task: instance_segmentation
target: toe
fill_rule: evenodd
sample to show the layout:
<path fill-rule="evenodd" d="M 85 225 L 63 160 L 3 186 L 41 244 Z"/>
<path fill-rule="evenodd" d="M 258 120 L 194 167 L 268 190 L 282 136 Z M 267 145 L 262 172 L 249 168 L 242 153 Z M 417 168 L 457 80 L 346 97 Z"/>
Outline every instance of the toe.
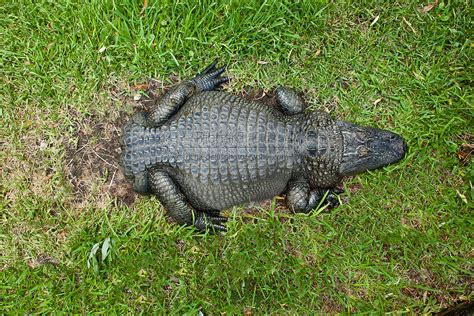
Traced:
<path fill-rule="evenodd" d="M 217 59 L 215 59 L 210 65 L 199 74 L 206 74 L 212 72 L 214 70 L 217 63 Z"/>
<path fill-rule="evenodd" d="M 209 74 L 211 76 L 209 77 L 215 78 L 219 77 L 224 71 L 225 73 L 226 68 L 227 67 L 223 66 L 219 68 L 213 72 Z"/>
<path fill-rule="evenodd" d="M 212 230 L 214 230 L 214 232 L 227 232 L 227 228 L 223 225 L 216 224 L 212 225 Z"/>
<path fill-rule="evenodd" d="M 224 77 L 222 78 L 221 78 L 214 80 L 214 85 L 217 87 L 223 84 L 228 82 L 230 79 L 228 77 Z"/>

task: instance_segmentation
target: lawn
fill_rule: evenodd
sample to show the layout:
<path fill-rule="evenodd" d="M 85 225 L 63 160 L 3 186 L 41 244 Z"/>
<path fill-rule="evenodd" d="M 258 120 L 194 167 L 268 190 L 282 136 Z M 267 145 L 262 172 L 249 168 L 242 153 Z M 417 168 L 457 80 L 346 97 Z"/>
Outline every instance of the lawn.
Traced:
<path fill-rule="evenodd" d="M 470 156 L 474 147 L 472 1 L 320 1 L 312 0 L 290 1 L 150 1 L 18 1 L 3 1 L 0 7 L 1 224 L 0 313 L 38 313 L 60 311 L 69 313 L 116 312 L 196 313 L 285 314 L 320 312 L 436 312 L 473 299 L 473 222 L 472 209 L 474 173 Z M 345 180 L 341 207 L 309 215 L 292 215 L 282 207 L 280 198 L 250 207 L 227 210 L 229 231 L 222 235 L 208 235 L 171 223 L 155 197 L 135 196 L 117 168 L 119 126 L 136 110 L 147 106 L 147 92 L 154 88 L 157 94 L 202 69 L 215 58 L 228 65 L 228 75 L 233 79 L 224 90 L 253 97 L 271 93 L 276 86 L 287 85 L 303 91 L 311 110 L 329 111 L 332 116 L 353 122 L 388 129 L 403 135 L 409 145 L 409 153 L 401 163 Z"/>

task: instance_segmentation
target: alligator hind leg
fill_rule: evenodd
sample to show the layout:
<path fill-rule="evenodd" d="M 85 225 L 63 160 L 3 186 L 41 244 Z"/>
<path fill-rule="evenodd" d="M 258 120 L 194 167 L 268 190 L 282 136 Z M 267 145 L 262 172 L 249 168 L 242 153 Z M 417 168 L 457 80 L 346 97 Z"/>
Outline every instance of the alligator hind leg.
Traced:
<path fill-rule="evenodd" d="M 304 112 L 305 106 L 304 100 L 300 97 L 296 91 L 290 88 L 284 87 L 280 87 L 276 89 L 276 99 L 282 111 L 286 114 L 292 115 L 302 113 Z"/>
<path fill-rule="evenodd" d="M 308 182 L 303 179 L 298 179 L 289 183 L 287 193 L 287 204 L 290 209 L 291 210 L 296 213 L 309 213 L 320 205 L 322 207 L 326 205 L 330 209 L 339 205 L 337 195 L 343 192 L 337 188 L 331 189 L 311 189 Z"/>
<path fill-rule="evenodd" d="M 143 112 L 138 112 L 133 115 L 131 119 L 131 121 L 135 124 L 141 125 L 142 126 L 146 126 L 147 122 L 147 116 L 148 116 L 147 112 L 145 112 L 141 111 Z"/>
<path fill-rule="evenodd" d="M 180 108 L 191 95 L 196 92 L 213 90 L 229 80 L 227 77 L 221 77 L 221 74 L 225 71 L 225 67 L 215 69 L 216 61 L 215 61 L 203 71 L 195 77 L 180 84 L 165 94 L 162 98 L 151 110 L 147 116 L 145 126 L 152 127 L 158 127 L 170 119 Z"/>
<path fill-rule="evenodd" d="M 168 210 L 168 214 L 176 221 L 180 224 L 189 225 L 194 225 L 199 230 L 203 231 L 208 229 L 214 232 L 221 231 L 226 231 L 224 224 L 227 220 L 225 217 L 216 216 L 195 210 L 190 204 L 177 185 L 167 172 L 160 170 L 150 171 L 149 179 L 151 188 L 165 208 Z"/>

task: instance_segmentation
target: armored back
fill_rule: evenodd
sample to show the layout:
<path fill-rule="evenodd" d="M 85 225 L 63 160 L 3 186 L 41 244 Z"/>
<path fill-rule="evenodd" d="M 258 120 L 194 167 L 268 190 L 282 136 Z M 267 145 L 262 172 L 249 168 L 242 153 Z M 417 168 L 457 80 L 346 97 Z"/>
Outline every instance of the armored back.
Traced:
<path fill-rule="evenodd" d="M 326 113 L 318 112 L 312 112 L 306 119 L 305 124 L 305 131 L 303 144 L 302 148 L 305 159 L 305 176 L 313 187 L 330 187 L 340 180 L 339 171 L 343 151 L 342 144 L 342 136 L 339 129 L 333 120 Z"/>

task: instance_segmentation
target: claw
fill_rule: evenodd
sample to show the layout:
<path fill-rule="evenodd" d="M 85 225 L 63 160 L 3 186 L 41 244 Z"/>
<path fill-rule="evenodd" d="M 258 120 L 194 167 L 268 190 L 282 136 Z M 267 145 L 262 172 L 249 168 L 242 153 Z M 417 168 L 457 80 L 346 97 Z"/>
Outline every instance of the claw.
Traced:
<path fill-rule="evenodd" d="M 344 192 L 343 190 L 338 188 L 327 190 L 323 189 L 315 190 L 311 191 L 307 204 L 306 208 L 301 211 L 302 212 L 307 213 L 311 211 L 316 208 L 320 208 L 324 206 L 329 210 L 339 206 L 339 202 L 338 195 Z"/>
<path fill-rule="evenodd" d="M 338 188 L 337 187 L 333 189 L 332 192 L 337 195 L 344 193 L 344 189 Z"/>
<path fill-rule="evenodd" d="M 339 206 L 340 203 L 339 202 L 338 195 L 344 193 L 344 190 L 340 188 L 333 188 L 329 193 L 326 198 L 326 200 L 329 209 L 332 209 L 338 206 Z"/>
<path fill-rule="evenodd" d="M 224 78 L 220 78 L 213 81 L 213 84 L 216 86 L 214 87 L 218 87 L 223 84 L 229 82 L 230 79 L 227 77 L 222 77 Z"/>
<path fill-rule="evenodd" d="M 200 75 L 207 74 L 213 70 L 214 70 L 218 60 L 217 61 L 217 57 L 213 62 L 200 73 Z"/>
<path fill-rule="evenodd" d="M 210 220 L 214 223 L 224 223 L 228 221 L 229 220 L 225 217 L 215 216 L 217 217 L 211 216 L 209 216 Z"/>
<path fill-rule="evenodd" d="M 220 77 L 223 72 L 224 72 L 226 68 L 225 66 L 215 69 L 217 63 L 216 59 L 212 64 L 208 66 L 205 70 L 192 79 L 190 81 L 197 87 L 198 91 L 209 91 L 213 90 L 217 88 L 222 84 L 230 80 L 226 77 Z"/>
<path fill-rule="evenodd" d="M 214 224 L 212 227 L 212 228 L 214 231 L 215 232 L 227 232 L 227 228 L 225 226 L 217 224 Z"/>
<path fill-rule="evenodd" d="M 219 68 L 211 73 L 208 74 L 208 76 L 212 78 L 216 78 L 218 77 L 225 71 L 226 67 L 227 66 L 223 66 Z"/>
<path fill-rule="evenodd" d="M 197 229 L 203 231 L 208 230 L 212 233 L 220 232 L 221 231 L 223 232 L 227 231 L 226 227 L 222 224 L 227 221 L 227 218 L 218 216 L 207 215 L 207 214 L 202 212 L 197 214 L 196 219 L 194 224 Z"/>
<path fill-rule="evenodd" d="M 328 204 L 328 208 L 331 209 L 335 208 L 335 207 L 339 206 L 339 199 L 338 201 L 337 195 L 333 194 L 334 193 L 329 193 L 327 197 L 325 202 Z"/>

